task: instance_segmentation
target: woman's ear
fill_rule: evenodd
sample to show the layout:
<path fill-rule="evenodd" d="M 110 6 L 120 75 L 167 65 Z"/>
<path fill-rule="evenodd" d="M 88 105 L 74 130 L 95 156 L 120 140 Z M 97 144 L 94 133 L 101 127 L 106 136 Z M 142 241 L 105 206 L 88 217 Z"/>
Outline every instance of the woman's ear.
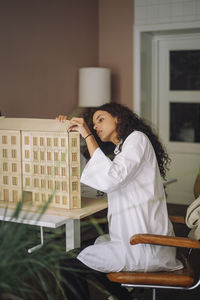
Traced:
<path fill-rule="evenodd" d="M 115 124 L 117 125 L 118 123 L 118 117 L 114 117 Z"/>

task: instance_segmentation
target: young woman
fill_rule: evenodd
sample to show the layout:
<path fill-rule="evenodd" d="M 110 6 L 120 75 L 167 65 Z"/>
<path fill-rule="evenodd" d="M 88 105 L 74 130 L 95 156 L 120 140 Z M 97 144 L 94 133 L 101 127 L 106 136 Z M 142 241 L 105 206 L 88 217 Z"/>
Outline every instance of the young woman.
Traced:
<path fill-rule="evenodd" d="M 82 118 L 72 118 L 70 121 L 69 131 L 78 131 L 85 140 L 91 157 L 84 170 L 81 177 L 81 182 L 96 189 L 107 193 L 108 201 L 108 214 L 109 234 L 98 237 L 94 244 L 86 247 L 76 258 L 89 268 L 105 273 L 109 272 L 128 271 L 140 271 L 145 272 L 175 270 L 182 268 L 182 264 L 176 259 L 176 251 L 174 247 L 169 247 L 141 244 L 132 247 L 129 242 L 131 236 L 140 233 L 146 233 L 164 235 L 174 235 L 173 228 L 168 218 L 166 203 L 165 194 L 161 177 L 165 177 L 169 159 L 167 154 L 156 136 L 148 125 L 128 108 L 116 103 L 111 103 L 98 107 L 93 114 L 93 128 L 102 142 L 112 142 L 116 147 L 114 151 L 115 155 L 114 159 L 110 160 L 99 147 L 90 129 Z M 66 119 L 64 116 L 59 116 L 58 120 L 62 121 Z"/>

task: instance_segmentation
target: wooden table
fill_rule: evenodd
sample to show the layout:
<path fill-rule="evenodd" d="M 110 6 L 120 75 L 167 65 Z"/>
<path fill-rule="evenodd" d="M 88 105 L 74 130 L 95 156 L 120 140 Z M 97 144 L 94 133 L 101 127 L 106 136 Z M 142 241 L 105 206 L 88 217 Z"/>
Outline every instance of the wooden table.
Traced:
<path fill-rule="evenodd" d="M 41 238 L 41 243 L 29 249 L 28 252 L 30 253 L 42 247 L 44 242 L 43 233 L 43 228 L 46 227 L 52 228 L 56 228 L 60 226 L 65 225 L 66 237 L 66 251 L 68 251 L 75 248 L 80 247 L 80 239 L 81 241 L 80 232 L 80 220 L 95 213 L 107 208 L 107 197 L 95 197 L 93 198 L 82 198 L 82 208 L 80 209 L 67 210 L 61 209 L 47 209 L 44 214 L 40 215 L 39 213 L 35 212 L 35 208 L 28 208 L 24 207 L 17 218 L 12 218 L 14 211 L 14 207 L 9 208 L 1 207 L 0 210 L 0 220 L 17 223 L 27 224 L 41 227 L 40 228 Z"/>

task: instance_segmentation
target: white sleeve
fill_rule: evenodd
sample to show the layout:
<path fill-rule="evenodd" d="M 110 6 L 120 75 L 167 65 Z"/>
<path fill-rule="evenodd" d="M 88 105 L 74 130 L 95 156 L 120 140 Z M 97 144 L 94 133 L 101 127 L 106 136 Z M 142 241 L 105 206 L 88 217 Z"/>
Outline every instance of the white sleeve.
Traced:
<path fill-rule="evenodd" d="M 81 178 L 81 182 L 98 190 L 100 190 L 106 193 L 109 193 L 117 189 L 123 185 L 130 176 L 134 176 L 137 172 L 141 165 L 144 160 L 144 153 L 147 148 L 148 139 L 143 135 L 136 135 L 131 134 L 125 141 L 123 145 L 122 150 L 115 158 L 112 162 L 100 149 L 101 148 L 97 148 L 83 171 Z"/>

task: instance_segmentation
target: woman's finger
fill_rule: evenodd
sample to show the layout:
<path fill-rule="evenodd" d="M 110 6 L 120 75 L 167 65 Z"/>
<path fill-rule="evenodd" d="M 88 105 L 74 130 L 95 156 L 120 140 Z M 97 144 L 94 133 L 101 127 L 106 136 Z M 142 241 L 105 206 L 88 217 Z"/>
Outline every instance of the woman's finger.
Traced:
<path fill-rule="evenodd" d="M 65 122 L 67 120 L 67 116 L 63 115 L 58 115 L 60 116 L 56 117 L 56 121 L 57 120 L 60 122 Z"/>

